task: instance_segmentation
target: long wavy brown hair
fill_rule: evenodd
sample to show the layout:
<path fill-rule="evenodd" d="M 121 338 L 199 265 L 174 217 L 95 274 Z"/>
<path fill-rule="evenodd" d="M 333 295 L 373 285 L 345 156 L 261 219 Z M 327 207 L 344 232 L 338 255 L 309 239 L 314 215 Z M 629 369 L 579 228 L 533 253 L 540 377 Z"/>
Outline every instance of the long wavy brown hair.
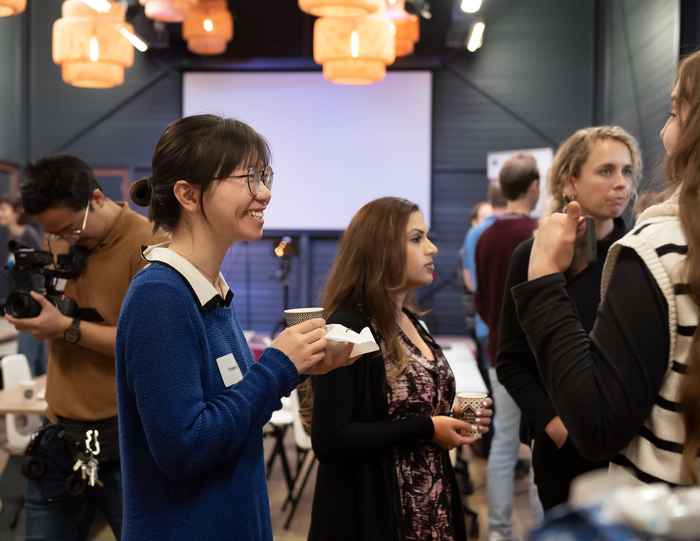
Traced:
<path fill-rule="evenodd" d="M 343 304 L 359 305 L 370 319 L 375 330 L 381 337 L 384 354 L 400 374 L 405 366 L 405 358 L 400 347 L 398 317 L 395 297 L 406 285 L 406 227 L 411 214 L 419 210 L 417 205 L 405 199 L 394 197 L 384 197 L 366 204 L 356 213 L 342 238 L 322 296 L 322 303 L 326 314 L 330 314 Z M 406 303 L 408 308 L 417 311 L 414 300 L 410 297 Z"/>
<path fill-rule="evenodd" d="M 384 357 L 390 361 L 386 377 L 391 379 L 401 375 L 408 361 L 400 346 L 399 335 L 399 322 L 395 296 L 406 286 L 406 228 L 411 214 L 420 210 L 416 204 L 405 199 L 394 197 L 384 197 L 365 204 L 355 215 L 341 238 L 336 256 L 324 289 L 321 301 L 325 314 L 330 315 L 343 304 L 359 308 L 370 320 L 373 328 L 379 336 Z M 298 387 L 301 417 L 305 428 L 309 433 L 313 406 L 313 395 L 308 380 Z M 410 292 L 403 306 L 415 313 L 421 314 Z"/>
<path fill-rule="evenodd" d="M 684 114 L 679 115 L 679 131 L 678 138 L 666 161 L 666 171 L 669 182 L 675 187 L 680 186 L 679 205 L 680 222 L 688 243 L 688 252 L 686 262 L 686 276 L 694 302 L 700 307 L 700 214 L 698 210 L 700 206 L 700 95 L 697 88 L 700 83 L 700 51 L 685 58 L 679 66 L 677 78 L 677 101 Z M 683 456 L 684 469 L 694 483 L 698 483 L 697 459 L 700 448 L 700 335 L 696 330 L 689 353 L 689 370 L 681 385 L 681 397 L 686 437 Z"/>

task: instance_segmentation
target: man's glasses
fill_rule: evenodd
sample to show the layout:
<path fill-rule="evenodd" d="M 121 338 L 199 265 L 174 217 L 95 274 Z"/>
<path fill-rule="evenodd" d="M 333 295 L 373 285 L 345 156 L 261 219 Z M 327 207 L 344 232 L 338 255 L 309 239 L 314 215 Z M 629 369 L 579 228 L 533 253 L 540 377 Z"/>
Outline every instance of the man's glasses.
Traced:
<path fill-rule="evenodd" d="M 267 166 L 263 169 L 252 167 L 249 168 L 247 173 L 242 175 L 232 175 L 227 178 L 243 179 L 243 178 L 247 179 L 247 183 L 250 192 L 254 197 L 259 191 L 262 183 L 268 190 L 271 190 L 273 182 L 273 169 L 269 166 Z"/>
<path fill-rule="evenodd" d="M 75 242 L 82 234 L 86 228 L 88 216 L 90 208 L 90 202 L 87 203 L 82 221 L 82 224 L 78 227 L 72 226 L 65 228 L 65 230 L 58 233 L 51 233 L 47 234 L 47 238 L 49 241 L 54 240 L 63 240 L 71 242 Z"/>

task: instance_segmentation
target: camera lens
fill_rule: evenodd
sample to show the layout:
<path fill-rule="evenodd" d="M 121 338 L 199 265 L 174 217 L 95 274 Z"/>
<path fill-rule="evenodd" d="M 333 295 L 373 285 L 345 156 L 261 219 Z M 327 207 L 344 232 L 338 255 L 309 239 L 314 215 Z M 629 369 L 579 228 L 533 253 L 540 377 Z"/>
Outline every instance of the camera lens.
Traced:
<path fill-rule="evenodd" d="M 29 318 L 38 316 L 41 311 L 41 307 L 38 302 L 33 299 L 27 291 L 13 291 L 7 298 L 5 306 L 5 312 L 15 318 Z"/>

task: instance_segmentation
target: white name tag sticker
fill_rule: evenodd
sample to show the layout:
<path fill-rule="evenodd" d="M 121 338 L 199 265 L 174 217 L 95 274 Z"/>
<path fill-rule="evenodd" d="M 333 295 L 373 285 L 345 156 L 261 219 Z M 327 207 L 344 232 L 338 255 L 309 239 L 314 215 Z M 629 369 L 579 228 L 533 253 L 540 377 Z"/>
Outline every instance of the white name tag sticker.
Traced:
<path fill-rule="evenodd" d="M 217 358 L 217 364 L 224 384 L 227 388 L 237 383 L 243 379 L 243 375 L 232 353 L 230 353 L 221 357 Z"/>

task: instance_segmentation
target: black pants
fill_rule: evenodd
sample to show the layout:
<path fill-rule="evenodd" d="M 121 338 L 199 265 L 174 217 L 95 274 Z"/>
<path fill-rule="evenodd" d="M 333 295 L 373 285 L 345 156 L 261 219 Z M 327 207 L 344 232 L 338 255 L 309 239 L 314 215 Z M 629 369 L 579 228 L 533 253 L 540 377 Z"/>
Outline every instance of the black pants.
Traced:
<path fill-rule="evenodd" d="M 539 497 L 545 511 L 568 501 L 570 485 L 573 479 L 577 476 L 592 470 L 608 467 L 608 462 L 592 462 L 581 457 L 569 437 L 561 449 L 558 449 L 546 433 L 543 432 L 535 437 L 532 460 L 535 483 L 537 485 Z"/>

